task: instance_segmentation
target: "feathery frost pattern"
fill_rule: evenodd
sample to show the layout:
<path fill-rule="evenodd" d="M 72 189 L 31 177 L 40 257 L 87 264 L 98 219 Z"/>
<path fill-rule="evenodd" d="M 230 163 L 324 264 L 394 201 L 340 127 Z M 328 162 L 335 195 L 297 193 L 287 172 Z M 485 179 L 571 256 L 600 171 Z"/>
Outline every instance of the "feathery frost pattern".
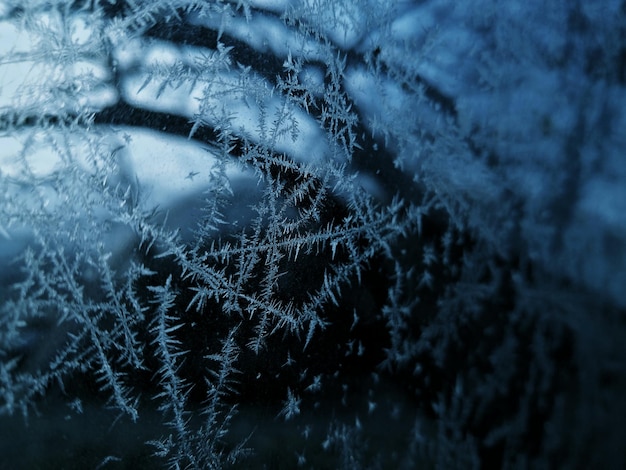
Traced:
<path fill-rule="evenodd" d="M 218 468 L 623 468 L 626 377 L 626 216 L 626 52 L 626 7 L 618 0 L 589 3 L 506 0 L 397 2 L 388 0 L 207 1 L 7 0 L 0 4 L 0 430 L 0 459 L 12 466 L 66 468 L 81 451 L 80 467 L 93 468 Z M 67 449 L 41 444 L 42 452 L 18 456 L 20 438 L 50 443 L 49 421 L 69 436 Z"/>

